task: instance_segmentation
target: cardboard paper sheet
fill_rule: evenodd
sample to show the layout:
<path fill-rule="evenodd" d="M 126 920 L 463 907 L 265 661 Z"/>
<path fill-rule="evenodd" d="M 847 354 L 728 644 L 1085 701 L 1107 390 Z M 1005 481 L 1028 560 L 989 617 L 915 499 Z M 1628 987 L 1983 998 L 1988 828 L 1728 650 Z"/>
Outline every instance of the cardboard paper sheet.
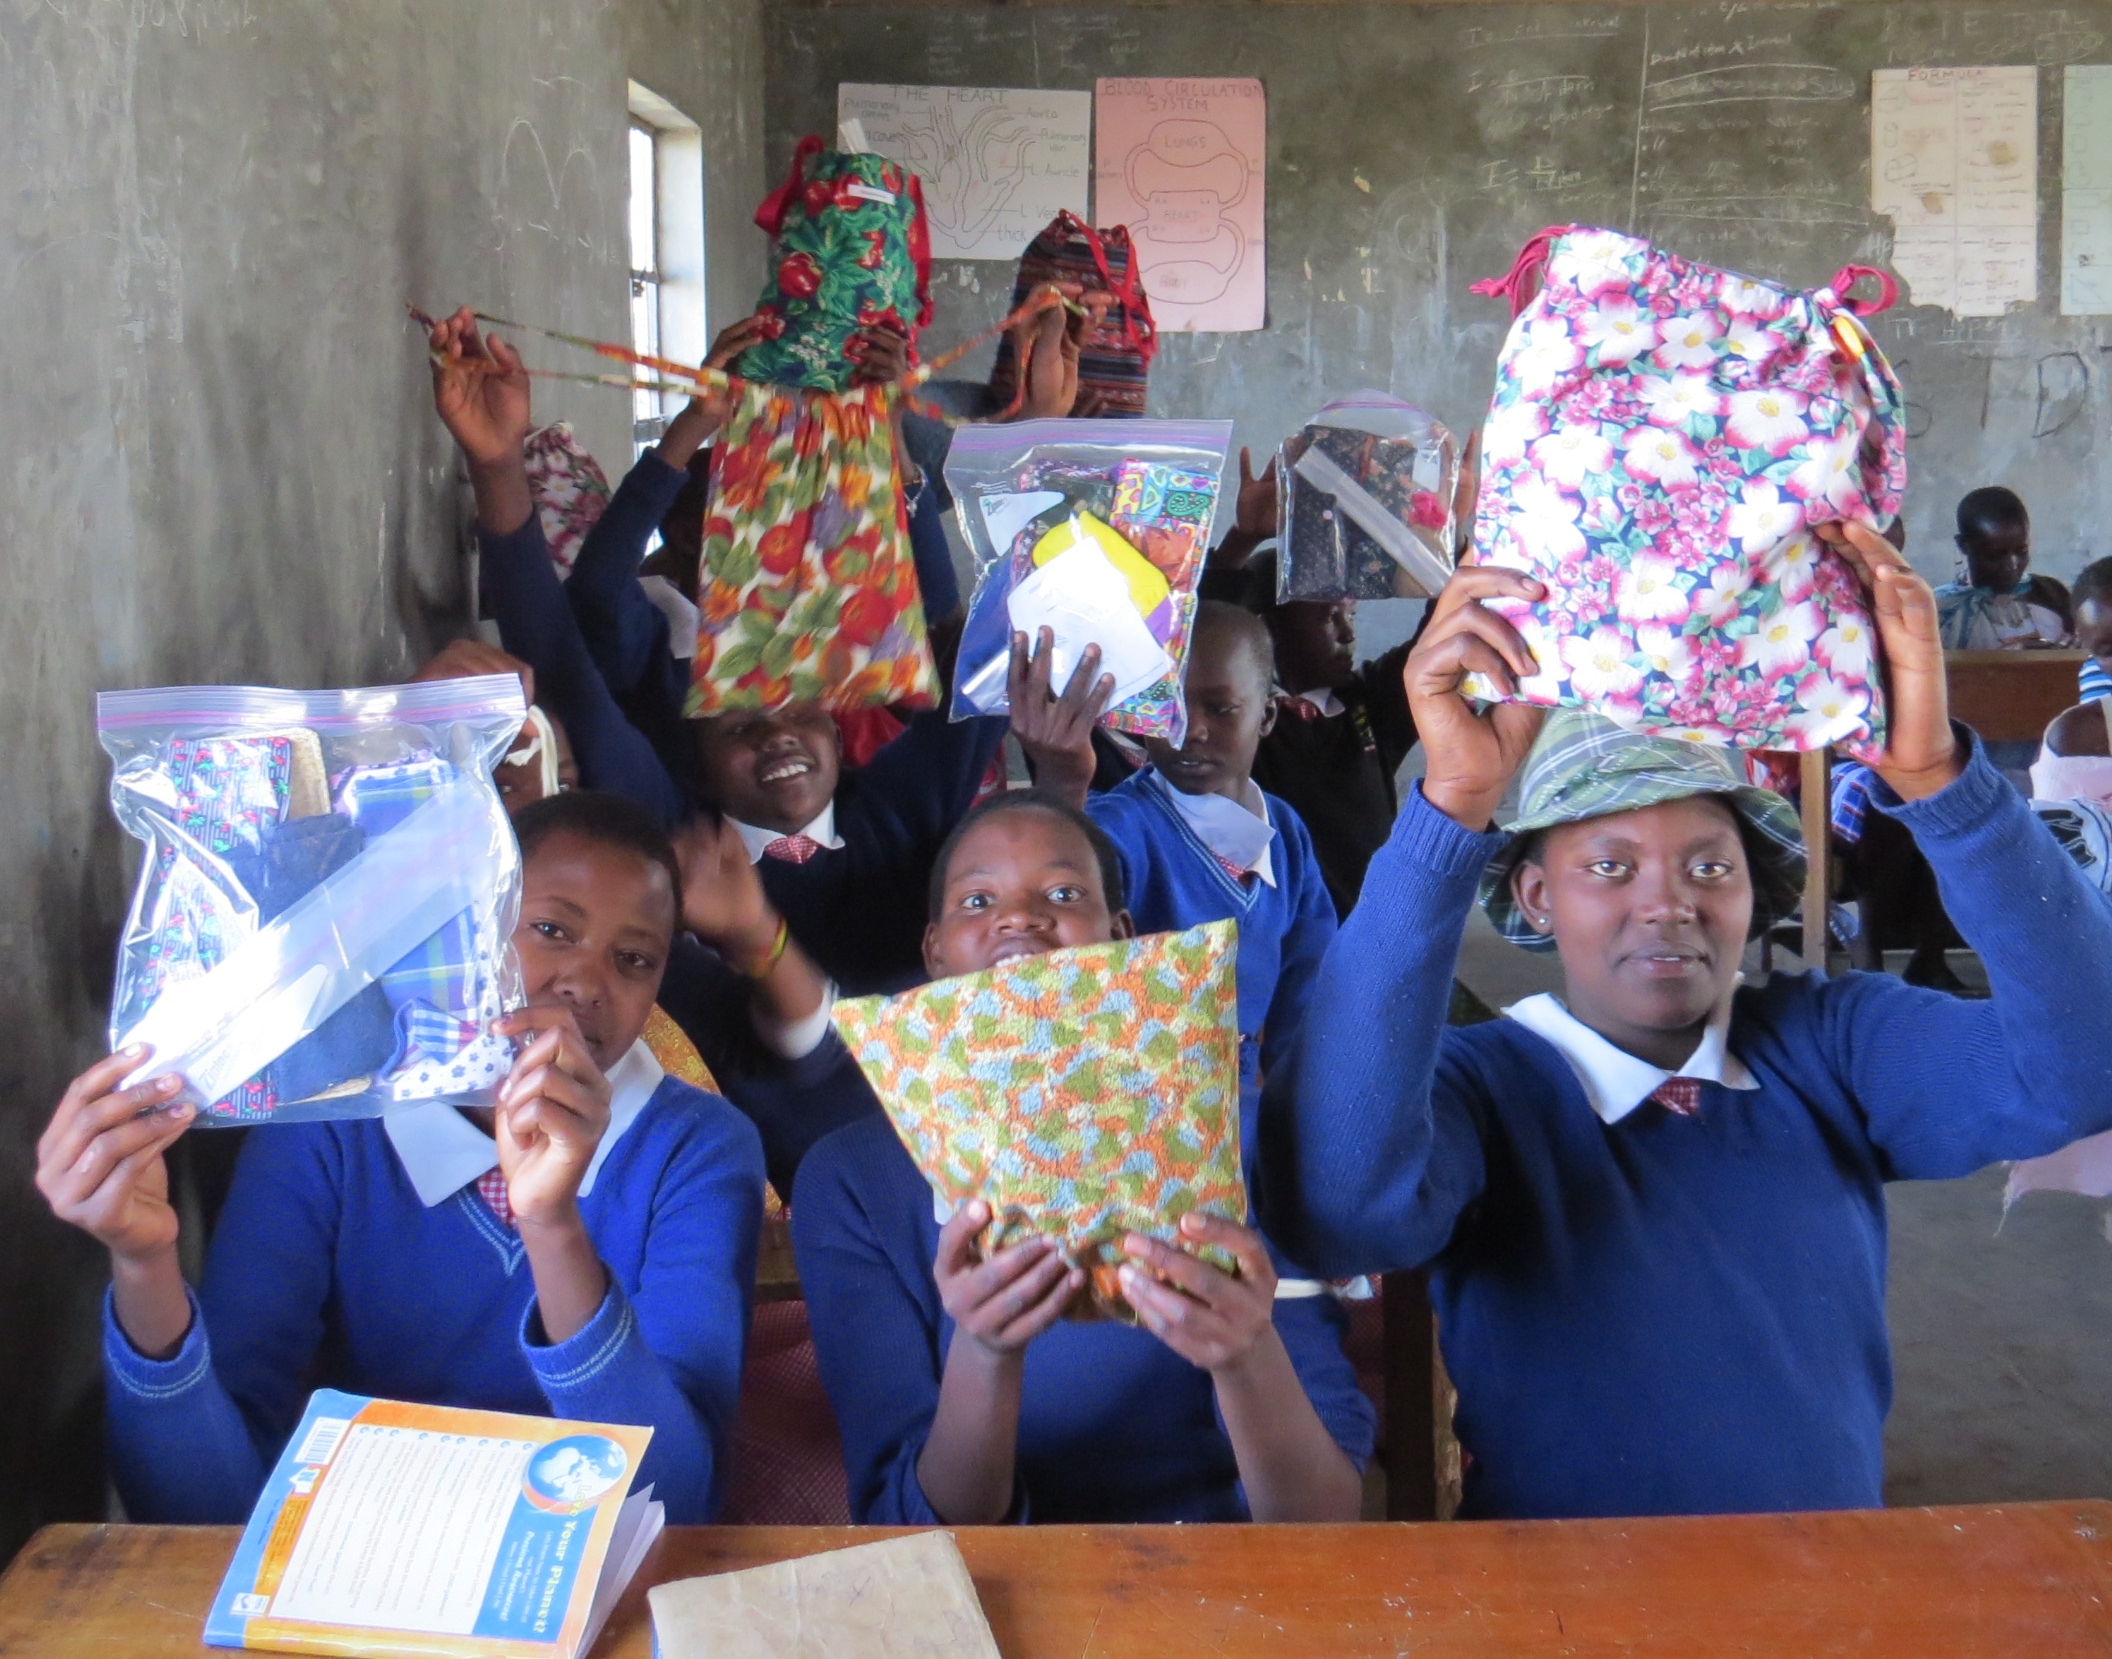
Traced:
<path fill-rule="evenodd" d="M 2037 69 L 2023 66 L 1887 69 L 1874 71 L 1872 94 L 1872 209 L 1891 217 L 1896 231 L 1891 265 L 1906 283 L 1912 303 L 1945 307 L 1960 316 L 1999 316 L 2013 304 L 2037 299 Z"/>
<path fill-rule="evenodd" d="M 1224 332 L 1263 328 L 1266 306 L 1265 221 L 1266 100 L 1258 79 L 1110 78 L 1097 82 L 1095 162 L 1096 221 L 1103 226 L 1127 225 L 1155 322 L 1161 332 Z"/>
<path fill-rule="evenodd" d="M 2063 112 L 2062 240 L 2061 312 L 2065 315 L 2112 314 L 2112 64 L 2069 65 L 2065 70 Z"/>
<path fill-rule="evenodd" d="M 951 1532 L 930 1531 L 755 1568 L 657 1586 L 648 1593 L 660 1659 L 833 1659 L 854 1653 L 864 1659 L 998 1659 L 1000 1655 Z"/>
<path fill-rule="evenodd" d="M 1087 215 L 1093 97 L 1085 92 L 843 83 L 838 88 L 838 130 L 859 140 L 859 147 L 907 166 L 921 180 L 934 258 L 1015 261 L 1030 240 L 1063 210 Z"/>

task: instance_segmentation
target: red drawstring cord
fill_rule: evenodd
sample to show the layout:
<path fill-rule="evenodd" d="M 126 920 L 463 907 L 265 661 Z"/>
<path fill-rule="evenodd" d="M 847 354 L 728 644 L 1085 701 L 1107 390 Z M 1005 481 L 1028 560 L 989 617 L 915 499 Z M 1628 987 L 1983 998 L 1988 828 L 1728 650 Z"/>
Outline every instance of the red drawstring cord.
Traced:
<path fill-rule="evenodd" d="M 1859 318 L 1867 318 L 1887 310 L 1897 303 L 1899 292 L 1897 281 L 1890 273 L 1879 268 L 1855 264 L 1846 264 L 1836 273 L 1828 286 L 1843 307 Z M 1860 305 L 1851 298 L 1851 291 L 1860 278 L 1870 277 L 1879 284 L 1879 294 L 1874 302 Z"/>
<path fill-rule="evenodd" d="M 1514 319 L 1525 309 L 1553 241 L 1568 227 L 1547 227 L 1524 244 L 1509 272 L 1502 279 L 1487 279 L 1470 284 L 1470 292 L 1483 296 L 1508 298 Z"/>

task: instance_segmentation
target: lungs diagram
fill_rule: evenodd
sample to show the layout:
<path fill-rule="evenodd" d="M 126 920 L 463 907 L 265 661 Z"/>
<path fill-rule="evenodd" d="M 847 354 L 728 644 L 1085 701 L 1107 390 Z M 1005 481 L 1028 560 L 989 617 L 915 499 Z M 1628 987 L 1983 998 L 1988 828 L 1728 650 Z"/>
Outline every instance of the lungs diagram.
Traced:
<path fill-rule="evenodd" d="M 1101 225 L 1127 224 L 1145 288 L 1161 331 L 1243 331 L 1263 327 L 1266 306 L 1264 180 L 1266 124 L 1261 82 L 1253 80 L 1104 79 L 1096 94 L 1096 218 Z"/>

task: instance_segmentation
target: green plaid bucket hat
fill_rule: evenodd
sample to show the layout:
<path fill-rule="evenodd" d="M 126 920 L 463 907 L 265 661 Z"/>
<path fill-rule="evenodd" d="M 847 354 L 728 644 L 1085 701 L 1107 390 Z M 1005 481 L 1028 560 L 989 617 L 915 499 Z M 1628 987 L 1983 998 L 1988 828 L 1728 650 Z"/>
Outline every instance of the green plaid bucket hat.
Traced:
<path fill-rule="evenodd" d="M 1798 812 L 1782 795 L 1747 783 L 1734 751 L 1669 737 L 1641 734 L 1587 709 L 1565 708 L 1550 714 L 1522 769 L 1519 816 L 1502 827 L 1512 838 L 1484 869 L 1479 900 L 1498 933 L 1523 948 L 1544 952 L 1556 949 L 1553 937 L 1533 929 L 1518 910 L 1511 879 L 1533 832 L 1705 794 L 1721 796 L 1741 821 L 1753 866 L 1754 936 L 1799 908 L 1805 876 L 1805 852 Z"/>

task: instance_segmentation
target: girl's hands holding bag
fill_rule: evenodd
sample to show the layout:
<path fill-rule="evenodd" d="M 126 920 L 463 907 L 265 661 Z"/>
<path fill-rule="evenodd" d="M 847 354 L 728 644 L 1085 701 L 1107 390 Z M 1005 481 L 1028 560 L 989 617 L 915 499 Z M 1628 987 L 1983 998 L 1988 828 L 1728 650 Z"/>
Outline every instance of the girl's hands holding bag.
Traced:
<path fill-rule="evenodd" d="M 1536 601 L 1546 593 L 1541 582 L 1517 572 L 1492 566 L 1462 566 L 1433 601 L 1430 619 L 1403 669 L 1405 689 L 1427 762 L 1421 790 L 1429 804 L 1477 834 L 1487 828 L 1512 778 L 1536 738 L 1546 711 L 1525 704 L 1499 703 L 1478 710 L 1461 689 L 1468 674 L 1482 674 L 1505 692 L 1536 671 L 1535 659 L 1511 623 L 1479 601 L 1497 597 Z"/>

